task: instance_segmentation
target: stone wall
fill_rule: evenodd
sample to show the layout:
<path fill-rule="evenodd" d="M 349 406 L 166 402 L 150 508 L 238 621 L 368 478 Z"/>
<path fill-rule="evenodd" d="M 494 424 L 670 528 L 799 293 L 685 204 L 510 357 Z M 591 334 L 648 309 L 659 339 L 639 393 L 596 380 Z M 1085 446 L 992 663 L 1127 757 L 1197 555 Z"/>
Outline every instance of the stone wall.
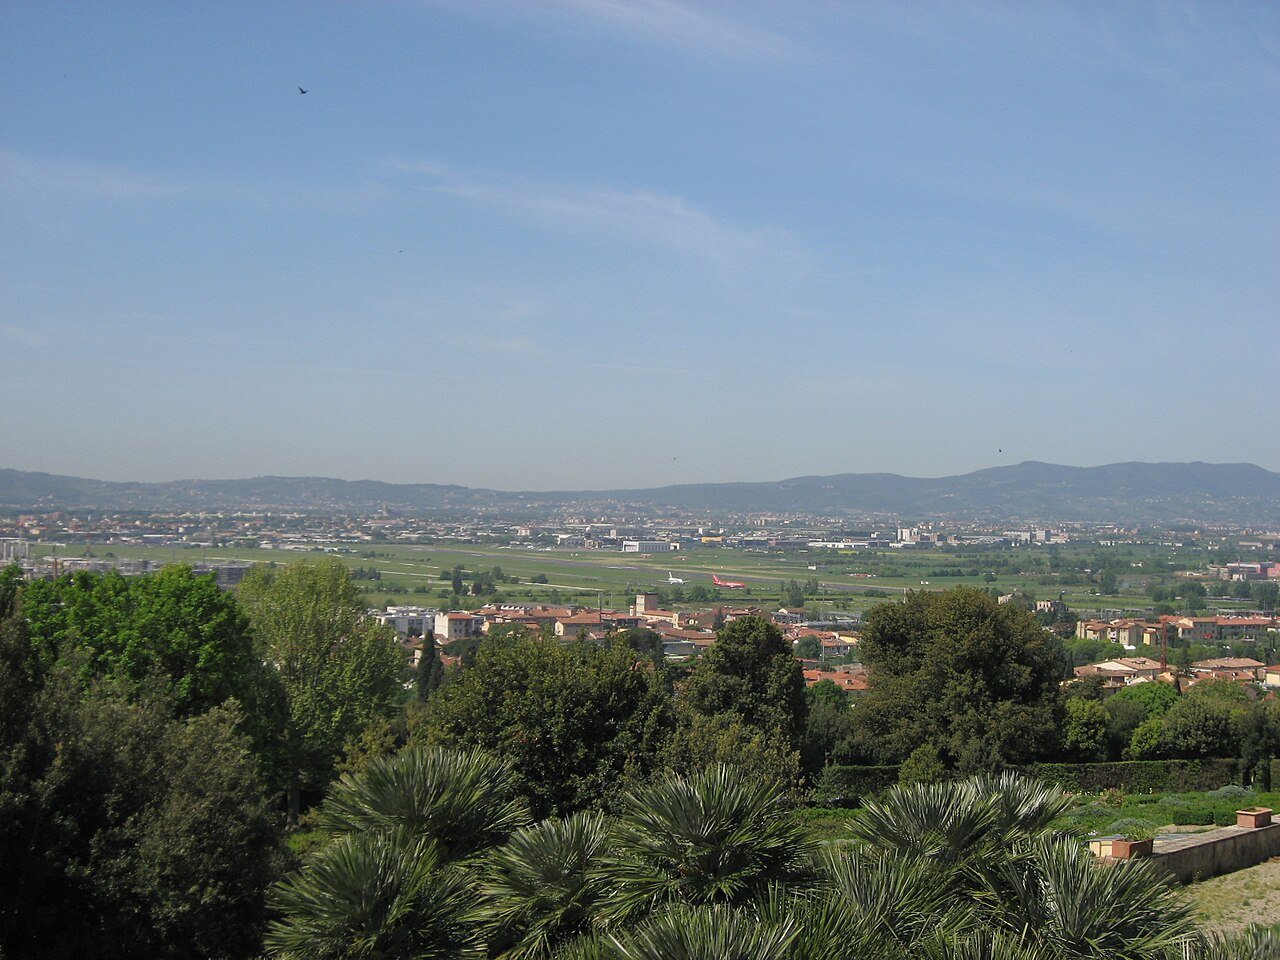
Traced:
<path fill-rule="evenodd" d="M 1183 883 L 1205 879 L 1256 865 L 1280 854 L 1280 822 L 1265 827 L 1251 828 L 1230 826 L 1187 837 L 1169 840 L 1157 839 L 1151 862 Z"/>

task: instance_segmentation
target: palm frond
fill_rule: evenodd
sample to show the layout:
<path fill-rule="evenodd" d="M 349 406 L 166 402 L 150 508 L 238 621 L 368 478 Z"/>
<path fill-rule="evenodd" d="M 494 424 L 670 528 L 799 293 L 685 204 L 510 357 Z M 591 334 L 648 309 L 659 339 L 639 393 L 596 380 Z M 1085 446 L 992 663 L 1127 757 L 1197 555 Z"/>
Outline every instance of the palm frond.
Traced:
<path fill-rule="evenodd" d="M 674 776 L 661 783 L 631 793 L 623 799 L 613 853 L 602 868 L 614 891 L 608 915 L 614 921 L 641 914 L 667 903 L 741 903 L 761 895 L 771 882 L 799 883 L 808 876 L 815 844 L 792 814 L 783 786 L 754 778 L 735 768 L 719 765 L 688 777 Z"/>
<path fill-rule="evenodd" d="M 611 960 L 788 960 L 790 946 L 798 931 L 798 926 L 792 921 L 765 924 L 755 917 L 724 905 L 695 907 L 679 907 L 650 919 L 632 930 L 609 937 L 606 956 Z"/>
<path fill-rule="evenodd" d="M 1232 934 L 1202 933 L 1189 937 L 1182 943 L 1167 949 L 1160 960 L 1280 960 L 1280 927 L 1266 927 L 1255 925 L 1244 931 Z"/>
<path fill-rule="evenodd" d="M 974 777 L 961 782 L 962 789 L 971 795 L 974 803 L 984 803 L 991 806 L 996 816 L 995 830 L 1000 834 L 1003 842 L 1019 837 L 1035 836 L 1047 830 L 1053 821 L 1072 808 L 1073 798 L 1060 788 L 1010 771 L 999 774 Z"/>
<path fill-rule="evenodd" d="M 264 942 L 270 953 L 281 960 L 326 960 L 342 958 L 376 958 L 382 960 L 425 960 L 435 958 L 454 960 L 479 955 L 466 921 L 466 907 L 472 895 L 469 879 L 446 864 L 440 848 L 433 841 L 401 832 L 346 835 L 319 849 L 302 869 L 272 888 L 270 903 L 282 916 L 270 925 Z"/>
<path fill-rule="evenodd" d="M 876 848 L 910 856 L 930 859 L 946 865 L 958 864 L 987 850 L 997 833 L 1000 817 L 993 804 L 961 783 L 946 781 L 897 787 L 877 801 L 871 801 L 853 827 L 855 837 Z"/>
<path fill-rule="evenodd" d="M 333 786 L 318 812 L 318 826 L 334 834 L 401 830 L 435 840 L 449 859 L 459 859 L 503 841 L 511 831 L 530 822 L 527 808 L 515 793 L 513 777 L 507 764 L 478 750 L 454 751 L 441 748 L 411 747 L 373 761 L 362 773 L 345 775 Z"/>
<path fill-rule="evenodd" d="M 479 889 L 481 898 L 471 917 L 486 931 L 490 954 L 516 960 L 552 957 L 559 946 L 588 930 L 605 895 L 605 886 L 595 867 L 609 844 L 610 830 L 602 814 L 585 811 L 560 821 L 550 821 L 516 831 L 504 845 L 493 850 L 486 861 Z"/>
<path fill-rule="evenodd" d="M 1002 887 L 993 891 L 991 920 L 1028 942 L 1038 943 L 1071 958 L 1146 958 L 1158 956 L 1194 932 L 1190 903 L 1152 864 L 1137 859 L 1103 867 L 1073 839 L 1044 837 L 1034 842 L 1028 859 L 1010 862 L 994 874 L 1004 880 Z"/>
<path fill-rule="evenodd" d="M 1016 938 L 999 932 L 988 930 L 959 935 L 937 934 L 922 942 L 911 955 L 913 960 L 1062 960 L 1062 955 L 1052 952 L 1043 946 L 1023 943 Z"/>
<path fill-rule="evenodd" d="M 846 935 L 872 941 L 911 946 L 938 932 L 957 934 L 973 927 L 975 911 L 961 883 L 962 877 L 954 867 L 928 859 L 870 849 L 830 850 L 824 852 L 821 863 L 824 880 L 820 896 L 826 903 L 843 909 L 850 917 Z"/>

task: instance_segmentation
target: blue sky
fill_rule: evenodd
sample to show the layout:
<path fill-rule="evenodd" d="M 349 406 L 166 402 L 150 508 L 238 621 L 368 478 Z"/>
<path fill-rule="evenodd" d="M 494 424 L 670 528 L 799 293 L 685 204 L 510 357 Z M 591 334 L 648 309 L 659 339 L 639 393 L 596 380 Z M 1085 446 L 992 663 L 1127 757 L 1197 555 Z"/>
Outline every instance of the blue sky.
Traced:
<path fill-rule="evenodd" d="M 0 237 L 0 465 L 123 480 L 299 474 L 524 488 L 630 486 L 880 470 L 935 476 L 1028 459 L 1083 464 L 1130 460 L 1250 461 L 1280 470 L 1275 378 L 1280 346 L 1280 6 L 1270 3 L 699 3 L 682 0 L 393 0 L 375 3 L 9 3 L 1 6 Z"/>

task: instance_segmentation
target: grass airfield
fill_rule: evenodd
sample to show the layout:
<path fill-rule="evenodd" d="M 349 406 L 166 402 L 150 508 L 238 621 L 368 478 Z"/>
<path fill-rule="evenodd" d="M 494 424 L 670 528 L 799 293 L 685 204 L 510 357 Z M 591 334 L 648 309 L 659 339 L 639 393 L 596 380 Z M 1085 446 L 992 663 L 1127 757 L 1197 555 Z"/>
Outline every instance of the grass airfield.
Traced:
<path fill-rule="evenodd" d="M 700 585 L 718 602 L 764 604 L 780 602 L 787 581 L 818 581 L 820 591 L 808 601 L 827 611 L 858 612 L 910 590 L 943 590 L 962 585 L 999 589 L 1003 594 L 1020 588 L 1045 598 L 1064 593 L 1067 603 L 1075 609 L 1142 610 L 1150 603 L 1137 584 L 1127 582 L 1120 596 L 1092 596 L 1085 587 L 1060 586 L 1043 570 L 1004 572 L 984 566 L 984 559 L 1008 561 L 1021 555 L 1039 559 L 1044 550 L 1031 548 L 961 554 L 937 550 L 842 553 L 775 553 L 705 547 L 652 555 L 590 550 L 538 549 L 447 542 L 426 544 L 377 543 L 364 545 L 334 544 L 309 551 L 247 547 L 221 548 L 135 546 L 124 544 L 71 544 L 57 549 L 58 556 L 74 560 L 89 553 L 100 559 L 149 560 L 158 564 L 233 561 L 288 564 L 327 552 L 352 569 L 377 570 L 382 579 L 359 581 L 373 607 L 394 603 L 436 604 L 452 595 L 449 579 L 439 575 L 460 565 L 467 571 L 500 569 L 520 582 L 500 584 L 498 598 L 509 601 L 576 602 L 626 607 L 637 591 L 682 591 L 686 599 L 691 589 Z M 746 582 L 746 589 L 716 588 L 711 575 Z M 940 570 L 978 570 L 978 576 L 933 576 Z M 32 547 L 35 556 L 49 556 L 55 549 L 49 544 L 39 544 Z M 681 586 L 666 583 L 668 572 L 686 582 Z M 546 584 L 531 583 L 535 577 L 546 577 Z M 477 605 L 493 596 L 472 599 Z"/>

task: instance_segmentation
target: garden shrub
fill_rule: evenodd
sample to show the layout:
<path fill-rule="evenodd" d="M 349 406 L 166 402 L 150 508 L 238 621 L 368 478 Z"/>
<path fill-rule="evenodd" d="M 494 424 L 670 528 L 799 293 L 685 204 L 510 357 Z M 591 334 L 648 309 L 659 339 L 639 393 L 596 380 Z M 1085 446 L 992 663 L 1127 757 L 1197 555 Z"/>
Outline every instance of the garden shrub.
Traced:
<path fill-rule="evenodd" d="M 1215 799 L 1223 799 L 1238 800 L 1245 799 L 1251 796 L 1252 791 L 1247 788 L 1234 784 L 1228 784 L 1216 789 L 1208 792 L 1208 797 Z"/>
<path fill-rule="evenodd" d="M 1118 789 L 1130 793 L 1190 792 L 1211 790 L 1238 781 L 1238 762 L 1233 759 L 1208 759 L 1204 760 L 1154 760 L 1087 763 L 1040 763 L 1024 766 L 1019 770 L 1024 774 L 1059 786 L 1069 791 L 1081 793 L 1098 793 L 1108 789 Z"/>
<path fill-rule="evenodd" d="M 1130 837 L 1140 837 L 1151 833 L 1155 830 L 1156 825 L 1146 820 L 1135 818 L 1121 818 L 1110 823 L 1102 833 Z"/>
<path fill-rule="evenodd" d="M 899 780 L 900 769 L 897 765 L 874 766 L 831 765 L 824 768 L 814 792 L 813 801 L 820 805 L 838 807 L 856 806 L 865 798 L 874 796 L 896 786 Z"/>

